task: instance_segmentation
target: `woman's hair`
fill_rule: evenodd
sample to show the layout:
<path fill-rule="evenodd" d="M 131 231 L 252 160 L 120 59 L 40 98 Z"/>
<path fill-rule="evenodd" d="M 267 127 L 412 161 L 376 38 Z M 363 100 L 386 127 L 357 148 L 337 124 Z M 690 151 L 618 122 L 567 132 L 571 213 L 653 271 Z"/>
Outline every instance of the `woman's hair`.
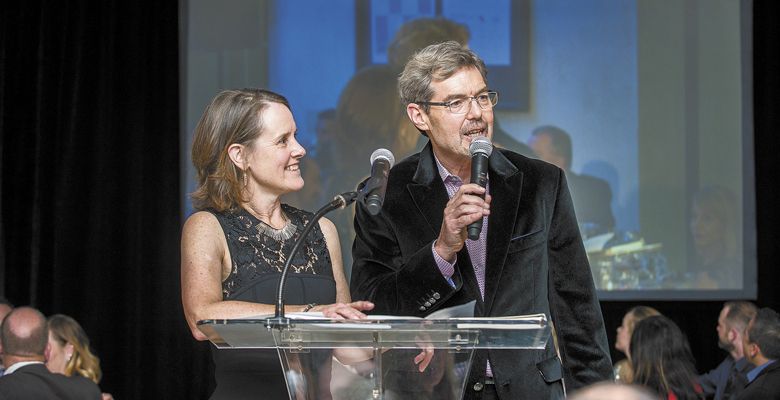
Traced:
<path fill-rule="evenodd" d="M 632 308 L 626 314 L 630 316 L 628 323 L 627 329 L 630 337 L 637 323 L 642 320 L 651 316 L 661 315 L 661 313 L 654 308 L 646 306 L 636 306 Z"/>
<path fill-rule="evenodd" d="M 646 386 L 665 398 L 670 393 L 674 393 L 679 400 L 696 399 L 701 399 L 695 388 L 696 374 L 694 362 L 687 338 L 673 321 L 662 315 L 648 317 L 638 322 L 635 327 L 630 341 L 631 363 L 634 375 L 633 383 Z"/>
<path fill-rule="evenodd" d="M 68 343 L 72 345 L 74 350 L 70 359 L 66 361 L 65 375 L 72 376 L 76 374 L 87 378 L 98 384 L 102 376 L 99 358 L 92 353 L 87 335 L 77 321 L 66 315 L 60 314 L 56 314 L 48 317 L 48 327 L 52 336 L 60 345 L 64 346 Z"/>
<path fill-rule="evenodd" d="M 240 144 L 251 148 L 254 140 L 259 137 L 263 130 L 262 112 L 271 103 L 279 103 L 290 109 L 290 105 L 286 98 L 269 90 L 249 88 L 237 90 L 226 90 L 219 93 L 206 108 L 196 127 L 192 147 L 192 161 L 197 173 L 198 187 L 191 195 L 194 208 L 200 210 L 211 208 L 220 211 L 236 208 L 245 201 L 245 171 L 235 166 L 228 155 L 228 147 L 233 144 Z"/>
<path fill-rule="evenodd" d="M 434 81 L 442 81 L 447 79 L 463 68 L 476 68 L 487 85 L 487 70 L 483 60 L 472 51 L 455 41 L 449 41 L 428 46 L 416 53 L 406 65 L 398 81 L 399 96 L 404 106 L 410 103 L 430 101 L 433 95 L 433 91 L 429 85 Z M 425 105 L 421 105 L 426 112 L 430 109 Z"/>

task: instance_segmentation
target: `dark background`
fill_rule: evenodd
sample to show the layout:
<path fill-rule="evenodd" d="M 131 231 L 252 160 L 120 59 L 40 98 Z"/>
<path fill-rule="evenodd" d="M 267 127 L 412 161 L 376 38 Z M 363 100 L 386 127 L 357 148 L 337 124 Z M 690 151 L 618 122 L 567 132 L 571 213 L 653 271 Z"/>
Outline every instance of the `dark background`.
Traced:
<path fill-rule="evenodd" d="M 54 2 L 22 1 L 3 5 L 0 15 L 0 227 L 0 291 L 15 305 L 33 304 L 47 314 L 66 313 L 81 322 L 102 362 L 104 376 L 101 387 L 119 399 L 206 398 L 213 383 L 207 343 L 193 341 L 182 315 L 179 282 L 180 191 L 179 168 L 180 148 L 178 2 L 144 0 L 133 2 Z M 754 106 L 758 273 L 758 304 L 780 310 L 778 255 L 778 191 L 773 189 L 773 178 L 780 175 L 775 157 L 780 125 L 778 118 L 778 4 L 771 0 L 756 0 L 754 7 Z M 726 354 L 717 350 L 715 324 L 722 302 L 653 302 L 641 303 L 655 307 L 676 321 L 688 335 L 700 370 L 713 368 Z M 611 344 L 625 311 L 639 302 L 601 302 Z"/>

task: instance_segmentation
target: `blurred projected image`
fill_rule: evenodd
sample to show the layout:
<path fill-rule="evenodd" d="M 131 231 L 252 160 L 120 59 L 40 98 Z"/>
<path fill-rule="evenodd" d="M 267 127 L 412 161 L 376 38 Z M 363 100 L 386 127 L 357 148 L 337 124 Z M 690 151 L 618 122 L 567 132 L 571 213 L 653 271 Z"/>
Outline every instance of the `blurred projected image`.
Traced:
<path fill-rule="evenodd" d="M 287 94 L 298 125 L 297 138 L 308 152 L 301 162 L 304 189 L 281 199 L 286 204 L 315 211 L 338 194 L 353 190 L 370 174 L 370 154 L 379 147 L 391 150 L 397 163 L 421 150 L 430 141 L 412 125 L 398 94 L 398 77 L 411 55 L 430 44 L 453 40 L 485 57 L 488 89 L 497 92 L 492 141 L 495 146 L 554 164 L 564 171 L 596 287 L 602 299 L 708 299 L 755 296 L 755 243 L 750 56 L 750 1 L 714 0 L 659 2 L 632 0 L 501 0 L 475 4 L 468 0 L 378 0 L 327 2 L 310 0 L 268 1 L 227 0 L 223 2 L 185 0 L 188 23 L 184 34 L 186 70 L 182 148 L 190 148 L 196 121 L 214 93 L 224 89 L 260 87 Z M 345 273 L 351 275 L 354 207 L 328 214 L 338 228 Z M 186 183 L 182 199 L 195 188 L 193 171 L 185 170 Z M 182 168 L 192 165 L 185 157 Z"/>

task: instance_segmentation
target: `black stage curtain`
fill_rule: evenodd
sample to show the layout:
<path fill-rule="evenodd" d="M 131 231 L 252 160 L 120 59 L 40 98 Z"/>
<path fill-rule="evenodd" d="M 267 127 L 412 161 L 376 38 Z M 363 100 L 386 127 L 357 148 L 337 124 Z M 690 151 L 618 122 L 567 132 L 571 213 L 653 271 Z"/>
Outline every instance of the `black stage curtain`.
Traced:
<path fill-rule="evenodd" d="M 213 385 L 207 344 L 193 341 L 182 317 L 179 282 L 180 187 L 179 178 L 179 141 L 178 3 L 174 1 L 144 1 L 136 2 L 51 2 L 23 1 L 4 5 L 0 17 L 0 285 L 4 295 L 17 305 L 33 304 L 47 314 L 67 313 L 81 322 L 91 339 L 105 370 L 102 388 L 119 399 L 206 398 Z M 759 280 L 759 304 L 780 310 L 777 234 L 780 196 L 773 186 L 780 171 L 776 158 L 778 122 L 778 4 L 771 0 L 757 0 L 754 7 L 754 88 Z M 661 310 L 681 325 L 689 337 L 700 369 L 713 368 L 726 354 L 716 350 L 715 324 L 722 302 L 643 302 Z M 603 309 L 611 344 L 623 313 L 636 302 L 603 302 Z"/>
<path fill-rule="evenodd" d="M 208 391 L 209 377 L 205 343 L 193 342 L 181 311 L 179 276 L 180 197 L 178 3 L 174 1 L 41 2 L 24 0 L 4 5 L 0 15 L 2 38 L 0 53 L 0 107 L 2 199 L 2 266 L 5 296 L 16 305 L 32 304 L 47 314 L 66 313 L 81 322 L 102 362 L 104 377 L 100 387 L 118 399 L 197 399 Z"/>

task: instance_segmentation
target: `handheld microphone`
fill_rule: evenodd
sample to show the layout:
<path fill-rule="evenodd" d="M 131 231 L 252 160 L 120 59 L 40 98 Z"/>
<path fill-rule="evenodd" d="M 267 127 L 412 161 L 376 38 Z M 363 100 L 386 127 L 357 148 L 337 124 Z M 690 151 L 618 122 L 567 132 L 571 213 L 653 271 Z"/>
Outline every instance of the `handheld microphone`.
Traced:
<path fill-rule="evenodd" d="M 470 183 L 476 183 L 485 189 L 487 184 L 488 162 L 490 154 L 492 153 L 493 147 L 490 141 L 487 137 L 477 137 L 471 143 L 469 147 L 469 151 L 472 158 L 471 163 L 471 176 Z M 483 218 L 480 219 L 468 225 L 467 229 L 468 239 L 473 240 L 478 240 L 482 229 L 483 222 Z M 481 197 L 484 197 L 484 193 Z"/>
<path fill-rule="evenodd" d="M 369 180 L 365 185 L 364 189 L 365 197 L 365 202 L 368 212 L 372 215 L 377 215 L 381 210 L 384 199 L 389 171 L 394 164 L 395 160 L 392 152 L 383 148 L 381 148 L 374 151 L 370 156 L 371 170 L 371 176 Z"/>

